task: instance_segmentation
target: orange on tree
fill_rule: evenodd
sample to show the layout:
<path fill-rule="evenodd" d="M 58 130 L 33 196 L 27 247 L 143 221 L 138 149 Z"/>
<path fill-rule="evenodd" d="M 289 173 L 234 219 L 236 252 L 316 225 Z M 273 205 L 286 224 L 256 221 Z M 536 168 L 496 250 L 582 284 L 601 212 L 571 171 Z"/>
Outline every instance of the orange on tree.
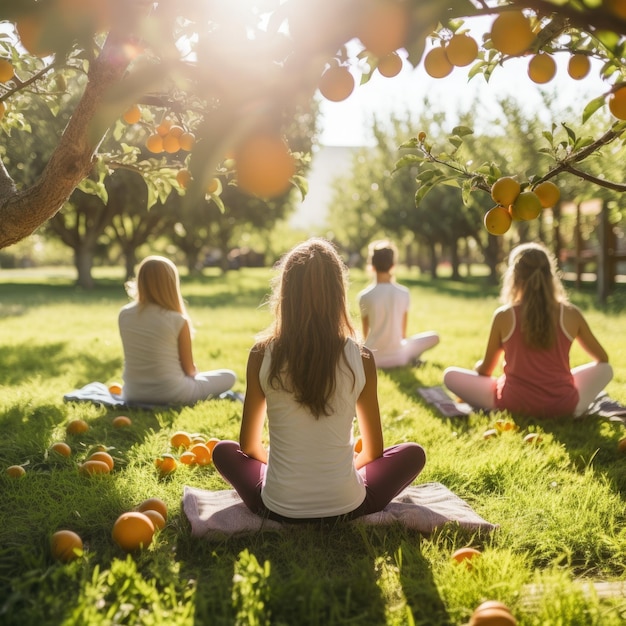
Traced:
<path fill-rule="evenodd" d="M 185 132 L 183 127 L 179 125 L 175 124 L 172 124 L 169 129 L 168 133 L 166 134 L 171 135 L 172 135 L 178 138 Z"/>
<path fill-rule="evenodd" d="M 544 84 L 552 80 L 556 74 L 556 64 L 553 57 L 547 53 L 540 52 L 531 58 L 528 65 L 528 75 L 531 80 L 537 84 Z"/>
<path fill-rule="evenodd" d="M 604 0 L 603 4 L 605 4 L 610 12 L 614 15 L 626 21 L 626 0 Z"/>
<path fill-rule="evenodd" d="M 217 194 L 217 195 L 221 194 L 222 190 L 222 184 L 219 178 L 213 177 L 207 182 L 205 189 L 205 193 L 211 195 Z"/>
<path fill-rule="evenodd" d="M 491 28 L 491 40 L 494 47 L 503 54 L 511 56 L 517 56 L 522 54 L 528 50 L 534 39 L 530 20 L 520 11 L 515 10 L 513 11 L 504 11 L 497 16 L 494 21 Z"/>
<path fill-rule="evenodd" d="M 173 123 L 169 118 L 164 118 L 158 125 L 156 129 L 157 134 L 163 137 L 168 134 Z"/>
<path fill-rule="evenodd" d="M 339 66 L 330 66 L 322 75 L 318 87 L 322 96 L 328 100 L 334 102 L 339 102 L 345 100 L 351 95 L 355 88 L 355 80 L 348 67 L 343 65 Z"/>
<path fill-rule="evenodd" d="M 511 215 L 505 207 L 498 205 L 488 210 L 484 217 L 484 226 L 489 233 L 497 236 L 505 234 L 509 229 L 511 225 L 512 219 Z"/>
<path fill-rule="evenodd" d="M 15 25 L 18 36 L 22 45 L 30 54 L 40 57 L 44 57 L 52 54 L 53 50 L 48 44 L 51 33 L 47 29 L 52 25 L 46 19 L 43 11 L 22 14 L 16 21 Z"/>
<path fill-rule="evenodd" d="M 151 152 L 157 154 L 162 153 L 164 150 L 163 138 L 159 133 L 155 133 L 147 137 L 146 144 L 145 144 L 147 149 Z"/>
<path fill-rule="evenodd" d="M 571 56 L 568 61 L 567 71 L 570 77 L 576 80 L 581 80 L 587 76 L 591 68 L 591 64 L 588 56 L 584 54 L 578 53 Z"/>
<path fill-rule="evenodd" d="M 13 78 L 15 73 L 14 68 L 11 62 L 6 59 L 0 58 L 0 82 L 4 83 L 7 82 Z"/>
<path fill-rule="evenodd" d="M 380 58 L 404 46 L 408 31 L 408 26 L 410 21 L 408 13 L 408 3 L 397 2 L 396 0 L 368 0 L 364 3 L 357 28 L 357 36 L 368 51 Z"/>
<path fill-rule="evenodd" d="M 543 208 L 538 196 L 532 191 L 522 191 L 511 206 L 511 215 L 514 220 L 525 221 L 535 219 L 540 215 Z"/>
<path fill-rule="evenodd" d="M 290 179 L 296 172 L 295 160 L 284 140 L 277 134 L 273 134 L 266 132 L 259 132 L 249 136 L 236 147 L 235 156 L 238 186 L 241 190 L 249 194 L 264 197 L 275 197 L 287 191 L 290 185 Z"/>
<path fill-rule="evenodd" d="M 185 168 L 178 170 L 176 175 L 176 179 L 178 183 L 182 188 L 186 189 L 191 182 L 192 178 L 191 173 Z"/>
<path fill-rule="evenodd" d="M 447 43 L 445 47 L 446 56 L 452 65 L 460 67 L 466 66 L 473 62 L 477 57 L 478 53 L 478 44 L 472 37 L 466 34 L 454 34 Z"/>
<path fill-rule="evenodd" d="M 532 190 L 538 197 L 543 208 L 552 208 L 557 204 L 560 198 L 560 191 L 557 185 L 550 181 L 543 181 L 534 187 Z"/>
<path fill-rule="evenodd" d="M 491 191 L 491 198 L 499 205 L 506 207 L 510 206 L 515 200 L 521 191 L 521 187 L 518 181 L 511 177 L 501 177 L 492 184 Z"/>
<path fill-rule="evenodd" d="M 193 148 L 195 144 L 195 134 L 188 132 L 183 132 L 179 137 L 180 148 L 185 151 L 190 152 Z"/>
<path fill-rule="evenodd" d="M 626 120 L 626 85 L 619 88 L 608 96 L 608 106 L 610 111 L 617 119 Z"/>
<path fill-rule="evenodd" d="M 64 562 L 69 562 L 79 557 L 83 549 L 83 542 L 80 536 L 75 532 L 68 530 L 58 530 L 52 536 L 50 542 L 51 555 L 57 560 Z"/>
<path fill-rule="evenodd" d="M 397 52 L 393 52 L 381 58 L 378 63 L 377 68 L 380 74 L 385 77 L 390 78 L 394 77 L 399 74 L 402 69 L 403 63 L 402 59 Z"/>
<path fill-rule="evenodd" d="M 442 78 L 448 76 L 452 71 L 454 67 L 447 57 L 444 47 L 440 46 L 431 49 L 425 56 L 423 62 L 424 68 L 428 75 L 434 78 Z"/>
<path fill-rule="evenodd" d="M 141 109 L 137 104 L 133 105 L 124 112 L 122 119 L 128 124 L 134 124 L 138 122 L 141 118 Z"/>
<path fill-rule="evenodd" d="M 180 149 L 180 144 L 178 136 L 169 133 L 162 138 L 163 148 L 164 151 L 171 154 L 178 152 Z"/>
<path fill-rule="evenodd" d="M 112 531 L 112 537 L 114 542 L 125 551 L 129 552 L 137 550 L 141 548 L 146 548 L 152 541 L 155 530 L 152 520 L 143 513 L 134 511 L 136 512 L 127 512 L 120 515 L 114 524 Z"/>

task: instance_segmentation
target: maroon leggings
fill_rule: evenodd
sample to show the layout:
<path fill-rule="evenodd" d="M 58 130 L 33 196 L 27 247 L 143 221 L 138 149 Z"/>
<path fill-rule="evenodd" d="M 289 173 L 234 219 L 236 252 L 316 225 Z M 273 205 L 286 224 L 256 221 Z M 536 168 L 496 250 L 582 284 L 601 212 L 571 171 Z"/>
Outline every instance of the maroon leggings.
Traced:
<path fill-rule="evenodd" d="M 412 482 L 423 469 L 426 459 L 424 449 L 416 443 L 405 443 L 392 446 L 383 451 L 383 455 L 358 470 L 363 478 L 366 489 L 366 495 L 362 504 L 352 512 L 340 517 L 344 519 L 351 519 L 382 510 L 391 500 Z M 299 522 L 312 520 L 297 518 L 286 518 L 268 510 L 261 497 L 261 489 L 267 465 L 242 453 L 238 442 L 225 440 L 218 443 L 213 450 L 213 463 L 224 479 L 231 484 L 251 511 L 263 516 L 284 521 Z"/>

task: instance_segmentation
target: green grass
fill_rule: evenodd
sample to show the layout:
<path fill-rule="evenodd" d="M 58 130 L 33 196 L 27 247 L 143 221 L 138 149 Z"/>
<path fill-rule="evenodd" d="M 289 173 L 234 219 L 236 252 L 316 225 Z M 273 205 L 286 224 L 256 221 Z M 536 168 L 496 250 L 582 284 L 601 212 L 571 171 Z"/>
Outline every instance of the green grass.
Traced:
<path fill-rule="evenodd" d="M 440 385 L 443 369 L 452 364 L 470 367 L 481 355 L 498 292 L 479 279 L 430 281 L 413 272 L 399 276 L 413 291 L 409 331 L 437 329 L 443 339 L 420 368 L 403 368 L 378 375 L 386 444 L 410 440 L 421 442 L 428 452 L 427 466 L 417 482 L 439 481 L 470 503 L 479 514 L 500 527 L 489 535 L 475 535 L 450 525 L 427 538 L 401 527 L 299 528 L 211 542 L 192 538 L 180 505 L 184 485 L 213 489 L 227 488 L 213 467 L 182 467 L 166 478 L 159 477 L 153 460 L 169 450 L 169 435 L 179 429 L 221 438 L 237 438 L 241 404 L 211 400 L 183 410 L 125 411 L 134 421 L 129 429 L 113 429 L 112 418 L 121 412 L 84 404 L 64 404 L 62 395 L 95 379 L 107 383 L 121 380 L 122 352 L 117 330 L 117 311 L 127 300 L 120 275 L 103 274 L 91 293 L 75 288 L 66 273 L 0 273 L 0 318 L 2 337 L 0 412 L 0 623 L 8 625 L 174 625 L 213 624 L 340 625 L 382 624 L 459 625 L 467 622 L 474 607 L 487 598 L 504 601 L 522 625 L 618 626 L 626 620 L 626 597 L 596 594 L 587 582 L 626 581 L 625 458 L 616 448 L 625 426 L 597 418 L 580 421 L 537 422 L 512 416 L 473 414 L 467 419 L 443 419 L 414 392 L 418 386 Z M 268 292 L 269 270 L 244 270 L 223 276 L 211 273 L 199 280 L 184 279 L 183 288 L 196 329 L 193 352 L 200 368 L 232 367 L 240 378 L 235 390 L 243 391 L 246 356 L 255 336 L 271 319 L 261 304 Z M 626 404 L 626 316 L 620 315 L 626 295 L 622 286 L 602 311 L 595 307 L 593 292 L 572 295 L 610 354 L 616 374 L 607 391 Z M 110 539 L 116 516 L 152 496 L 163 498 L 169 506 L 169 521 L 147 550 L 127 556 Z M 77 531 L 86 543 L 83 557 L 69 564 L 56 563 L 49 551 L 50 534 L 61 527 Z M 77 466 L 97 443 L 107 445 L 117 463 L 111 475 L 89 478 L 79 474 Z M 451 563 L 450 554 L 463 545 L 477 546 L 484 553 L 471 569 Z M 520 429 L 485 441 L 481 435 L 499 416 L 514 420 Z M 73 418 L 84 418 L 91 427 L 84 435 L 66 436 L 65 426 Z M 74 450 L 69 460 L 48 452 L 51 443 L 65 439 Z M 363 272 L 352 272 L 351 307 L 356 315 L 356 293 L 368 280 Z M 22 464 L 28 472 L 21 480 L 7 477 L 4 467 Z M 538 447 L 522 443 L 524 433 L 537 430 L 544 438 Z M 585 361 L 581 351 L 573 351 L 574 364 Z"/>

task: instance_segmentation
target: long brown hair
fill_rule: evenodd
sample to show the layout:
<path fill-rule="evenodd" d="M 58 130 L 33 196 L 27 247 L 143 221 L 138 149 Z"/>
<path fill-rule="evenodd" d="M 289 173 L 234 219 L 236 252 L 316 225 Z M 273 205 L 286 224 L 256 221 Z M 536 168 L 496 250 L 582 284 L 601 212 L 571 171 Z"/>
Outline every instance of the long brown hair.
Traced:
<path fill-rule="evenodd" d="M 272 358 L 269 382 L 275 388 L 282 388 L 293 392 L 297 401 L 308 408 L 315 417 L 332 414 L 330 401 L 336 387 L 336 369 L 340 359 L 344 357 L 344 346 L 347 337 L 356 337 L 347 304 L 347 269 L 337 252 L 330 242 L 320 238 L 313 238 L 297 246 L 284 256 L 278 265 L 279 273 L 273 284 L 273 290 L 270 303 L 275 317 L 273 323 L 259 338 L 259 347 L 266 348 L 271 346 Z"/>
<path fill-rule="evenodd" d="M 559 307 L 559 303 L 567 302 L 567 297 L 559 276 L 556 260 L 542 244 L 534 243 L 525 243 L 513 249 L 509 257 L 509 264 L 504 276 L 500 299 L 508 305 L 521 305 L 521 328 L 524 341 L 529 347 L 542 349 L 551 347 L 555 343 Z"/>

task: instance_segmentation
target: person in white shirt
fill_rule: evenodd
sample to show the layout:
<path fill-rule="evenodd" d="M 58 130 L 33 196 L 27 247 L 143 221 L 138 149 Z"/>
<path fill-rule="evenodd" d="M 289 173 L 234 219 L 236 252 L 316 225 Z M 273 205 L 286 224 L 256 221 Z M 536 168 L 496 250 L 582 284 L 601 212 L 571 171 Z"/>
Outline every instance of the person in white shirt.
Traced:
<path fill-rule="evenodd" d="M 313 238 L 297 246 L 282 259 L 272 295 L 273 323 L 259 338 L 250 353 L 247 368 L 247 382 L 239 442 L 223 440 L 213 449 L 213 463 L 225 480 L 233 486 L 249 509 L 262 516 L 289 522 L 325 522 L 349 519 L 382 510 L 391 500 L 414 480 L 425 465 L 425 451 L 417 443 L 402 443 L 384 449 L 377 389 L 377 372 L 371 352 L 357 343 L 347 304 L 347 268 L 332 245 L 324 239 Z M 354 425 L 356 415 L 362 443 L 361 450 L 355 449 Z M 269 445 L 265 445 L 263 429 L 267 418 Z"/>
<path fill-rule="evenodd" d="M 407 337 L 408 312 L 410 304 L 409 290 L 396 282 L 393 272 L 396 264 L 397 254 L 396 248 L 388 239 L 371 242 L 369 247 L 368 264 L 375 273 L 374 282 L 358 294 L 358 300 L 361 317 L 365 346 L 373 352 L 376 364 L 380 369 L 399 367 L 417 363 L 422 353 L 440 343 L 439 335 L 433 331 L 427 331 Z"/>
<path fill-rule="evenodd" d="M 127 403 L 175 405 L 191 405 L 201 400 L 217 396 L 231 389 L 236 381 L 236 375 L 232 370 L 226 369 L 199 372 L 194 362 L 192 351 L 192 328 L 181 293 L 179 274 L 174 263 L 163 256 L 148 256 L 139 264 L 136 280 L 127 282 L 126 288 L 133 301 L 121 309 L 117 320 L 124 353 L 124 364 L 122 397 Z"/>

